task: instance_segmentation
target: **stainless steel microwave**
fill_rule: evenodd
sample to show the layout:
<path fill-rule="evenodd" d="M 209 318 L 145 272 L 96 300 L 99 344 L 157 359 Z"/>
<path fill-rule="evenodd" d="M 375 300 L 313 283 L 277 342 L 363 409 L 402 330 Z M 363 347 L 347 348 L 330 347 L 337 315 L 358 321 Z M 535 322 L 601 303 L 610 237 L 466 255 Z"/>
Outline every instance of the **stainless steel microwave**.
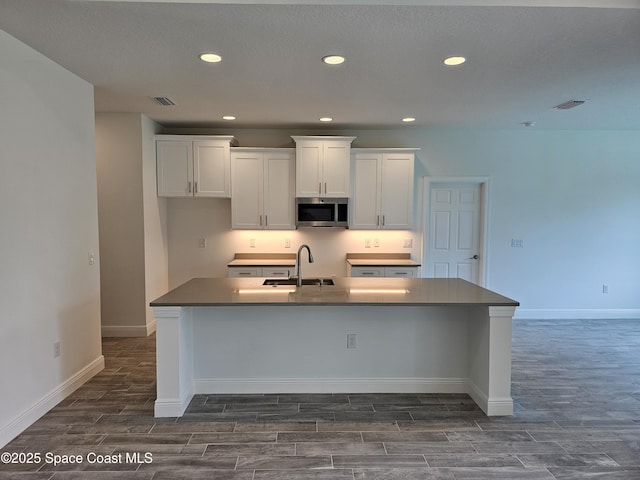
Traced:
<path fill-rule="evenodd" d="M 296 227 L 348 227 L 348 198 L 296 198 Z"/>

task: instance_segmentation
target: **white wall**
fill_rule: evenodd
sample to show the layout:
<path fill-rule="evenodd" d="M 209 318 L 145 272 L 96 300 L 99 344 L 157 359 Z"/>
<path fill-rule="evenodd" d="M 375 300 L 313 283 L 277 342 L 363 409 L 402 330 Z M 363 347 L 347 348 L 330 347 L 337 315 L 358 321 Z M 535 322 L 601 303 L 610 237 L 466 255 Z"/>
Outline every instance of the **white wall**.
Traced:
<path fill-rule="evenodd" d="M 155 133 L 159 128 L 158 124 L 142 115 L 142 181 L 143 197 L 145 273 L 145 321 L 148 332 L 155 330 L 155 317 L 149 303 L 168 291 L 168 255 L 167 218 L 167 204 L 166 199 L 157 197 L 156 182 L 156 164 Z"/>
<path fill-rule="evenodd" d="M 166 292 L 168 283 L 166 234 L 166 201 L 156 197 L 154 134 L 157 124 L 141 114 L 131 113 L 101 113 L 96 115 L 96 159 L 97 163 L 100 251 L 102 262 L 101 274 L 102 336 L 145 336 L 155 330 L 155 319 L 147 303 Z"/>
<path fill-rule="evenodd" d="M 2 309 L 0 320 L 0 367 L 2 382 L 0 393 L 0 446 L 5 444 L 86 380 L 103 368 L 104 361 L 101 354 L 98 239 L 93 101 L 93 87 L 5 33 L 0 31 L 0 210 L 0 302 Z M 54 358 L 54 342 L 60 342 L 61 357 Z M 95 265 L 89 265 L 88 252 L 95 252 Z"/>
<path fill-rule="evenodd" d="M 487 176 L 491 179 L 489 228 L 488 287 L 522 302 L 516 316 L 536 318 L 547 317 L 604 317 L 640 318 L 640 223 L 637 213 L 640 209 L 640 131 L 448 130 L 427 130 L 409 127 L 401 130 L 339 130 L 328 132 L 281 130 L 170 130 L 175 133 L 234 134 L 241 146 L 293 147 L 290 135 L 319 133 L 356 136 L 353 147 L 418 147 L 416 176 Z M 171 199 L 168 206 L 170 285 L 175 286 L 195 276 L 225 275 L 224 266 L 236 252 L 279 252 L 296 251 L 282 247 L 284 238 L 292 238 L 292 247 L 305 242 L 311 244 L 317 263 L 306 270 L 310 274 L 339 274 L 346 251 L 408 251 L 400 248 L 403 233 L 320 230 L 289 232 L 254 232 L 230 231 L 229 208 L 225 200 L 197 199 Z M 364 238 L 381 237 L 381 249 L 363 249 Z M 420 257 L 419 233 L 414 231 L 413 257 Z M 524 240 L 524 249 L 511 248 L 511 238 Z M 207 249 L 198 249 L 199 237 L 207 237 Z M 256 238 L 256 249 L 249 248 L 249 238 Z M 609 294 L 602 294 L 602 284 L 608 285 Z"/>

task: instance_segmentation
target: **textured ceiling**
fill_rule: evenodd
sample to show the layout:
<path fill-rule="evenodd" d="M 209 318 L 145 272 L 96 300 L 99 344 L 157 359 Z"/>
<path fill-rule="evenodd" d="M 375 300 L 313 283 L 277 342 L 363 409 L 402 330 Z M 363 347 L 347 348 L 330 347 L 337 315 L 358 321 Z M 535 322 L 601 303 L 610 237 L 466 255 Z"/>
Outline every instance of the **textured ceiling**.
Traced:
<path fill-rule="evenodd" d="M 522 122 L 533 121 L 539 129 L 640 129 L 640 8 L 639 1 L 595 2 L 544 2 L 548 4 L 613 5 L 626 8 L 529 7 L 523 2 L 455 2 L 475 5 L 437 5 L 444 2 L 333 2 L 365 5 L 291 4 L 192 2 L 134 2 L 42 0 L 0 0 L 0 28 L 94 85 L 97 112 L 141 112 L 167 126 L 229 126 L 220 116 L 235 115 L 237 127 L 327 127 L 318 123 L 319 116 L 333 116 L 332 127 L 402 127 L 401 117 L 416 116 L 418 126 L 468 128 L 522 128 Z M 348 58 L 342 66 L 324 66 L 320 58 L 335 52 Z M 211 50 L 224 56 L 220 64 L 203 64 L 197 54 Z M 450 55 L 465 55 L 469 60 L 461 67 L 445 67 L 441 60 Z M 552 107 L 571 99 L 588 100 L 583 106 L 563 112 Z M 168 96 L 178 105 L 164 108 L 151 101 L 151 96 Z M 415 3 L 420 5 L 380 5 L 384 3 Z"/>

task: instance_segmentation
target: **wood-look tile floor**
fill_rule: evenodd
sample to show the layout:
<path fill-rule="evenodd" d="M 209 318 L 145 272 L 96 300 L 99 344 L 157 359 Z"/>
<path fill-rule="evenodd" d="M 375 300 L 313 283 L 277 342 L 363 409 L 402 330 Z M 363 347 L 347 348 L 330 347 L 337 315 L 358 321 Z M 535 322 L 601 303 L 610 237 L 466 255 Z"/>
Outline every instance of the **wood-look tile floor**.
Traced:
<path fill-rule="evenodd" d="M 487 418 L 466 395 L 367 394 L 303 395 L 196 395 L 183 418 L 155 419 L 152 414 L 155 395 L 155 338 L 103 339 L 106 369 L 58 405 L 1 451 L 82 456 L 82 463 L 57 465 L 46 463 L 0 465 L 0 478 L 36 479 L 157 480 L 182 479 L 267 480 L 313 479 L 364 480 L 434 479 L 451 480 L 492 479 L 577 479 L 640 480 L 640 321 L 515 321 L 513 337 L 513 395 L 516 405 L 514 417 Z M 88 454 L 117 458 L 139 452 L 141 461 L 106 463 Z"/>

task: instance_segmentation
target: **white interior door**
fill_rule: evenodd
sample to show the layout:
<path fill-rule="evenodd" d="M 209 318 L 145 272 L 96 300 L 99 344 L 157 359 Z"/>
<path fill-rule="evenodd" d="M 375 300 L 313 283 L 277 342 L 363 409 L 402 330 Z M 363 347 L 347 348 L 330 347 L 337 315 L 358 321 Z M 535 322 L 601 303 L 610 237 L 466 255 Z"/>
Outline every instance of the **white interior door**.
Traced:
<path fill-rule="evenodd" d="M 480 183 L 458 184 L 444 184 L 432 183 L 430 192 L 429 231 L 424 238 L 428 238 L 427 261 L 426 277 L 449 278 L 460 278 L 481 285 L 480 277 L 481 247 L 480 227 L 481 205 L 482 200 Z"/>

